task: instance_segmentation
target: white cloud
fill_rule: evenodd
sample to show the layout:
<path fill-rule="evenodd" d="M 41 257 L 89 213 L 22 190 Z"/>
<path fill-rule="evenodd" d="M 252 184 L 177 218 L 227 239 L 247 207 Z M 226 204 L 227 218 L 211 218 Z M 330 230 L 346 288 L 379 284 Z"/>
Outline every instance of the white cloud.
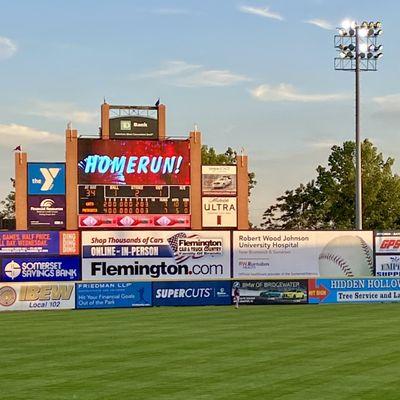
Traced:
<path fill-rule="evenodd" d="M 284 20 L 283 16 L 276 12 L 274 12 L 270 11 L 269 7 L 258 7 L 242 5 L 238 9 L 242 12 L 260 16 L 267 18 L 275 19 L 278 20 L 282 21 Z"/>
<path fill-rule="evenodd" d="M 381 112 L 390 113 L 396 113 L 400 112 L 400 94 L 390 94 L 392 95 L 381 96 L 375 97 L 371 100 L 378 105 Z"/>
<path fill-rule="evenodd" d="M 82 123 L 87 124 L 96 122 L 99 118 L 98 112 L 90 111 L 86 111 L 78 109 L 75 105 L 71 103 L 55 102 L 46 102 L 38 101 L 34 103 L 33 110 L 30 111 L 29 114 L 39 116 L 50 119 L 61 120 L 66 122 L 70 121 L 74 123 Z"/>
<path fill-rule="evenodd" d="M 323 140 L 313 140 L 312 142 L 308 144 L 309 146 L 309 147 L 317 149 L 329 149 L 333 147 L 334 145 L 338 145 L 338 142 L 336 141 L 331 140 L 327 139 L 326 140 L 322 139 Z"/>
<path fill-rule="evenodd" d="M 34 128 L 22 125 L 14 124 L 0 124 L 0 146 L 13 148 L 19 145 L 23 146 L 29 144 L 52 144 L 64 143 L 64 136 L 51 133 L 46 131 L 38 130 Z"/>
<path fill-rule="evenodd" d="M 17 46 L 11 39 L 4 37 L 0 37 L 0 60 L 9 58 L 13 56 L 17 51 Z"/>
<path fill-rule="evenodd" d="M 168 61 L 159 69 L 151 71 L 141 74 L 140 74 L 135 78 L 158 78 L 178 75 L 202 68 L 202 66 L 200 65 L 189 64 L 183 61 Z"/>
<path fill-rule="evenodd" d="M 203 70 L 190 75 L 185 77 L 181 77 L 177 82 L 177 86 L 188 87 L 214 87 L 231 86 L 238 83 L 251 80 L 243 75 L 233 73 L 228 70 Z"/>
<path fill-rule="evenodd" d="M 185 9 L 171 8 L 159 8 L 154 10 L 153 9 L 153 13 L 161 15 L 185 15 L 189 14 L 189 11 Z"/>
<path fill-rule="evenodd" d="M 154 78 L 165 80 L 167 83 L 175 86 L 192 88 L 195 87 L 214 87 L 231 86 L 244 81 L 250 81 L 250 79 L 244 75 L 234 73 L 228 70 L 208 69 L 201 65 L 187 63 L 184 61 L 170 61 L 163 64 L 162 68 L 141 74 L 132 77 L 133 79 Z"/>
<path fill-rule="evenodd" d="M 267 84 L 263 84 L 250 91 L 251 95 L 258 100 L 268 102 L 301 102 L 305 103 L 314 102 L 322 102 L 342 100 L 348 98 L 349 95 L 341 93 L 331 94 L 308 94 L 299 92 L 296 88 L 289 84 L 282 83 L 276 86 L 272 86 Z"/>
<path fill-rule="evenodd" d="M 304 23 L 310 24 L 326 30 L 333 30 L 334 28 L 333 24 L 332 24 L 328 21 L 323 19 L 319 19 L 315 18 L 317 19 L 312 19 L 304 21 Z"/>

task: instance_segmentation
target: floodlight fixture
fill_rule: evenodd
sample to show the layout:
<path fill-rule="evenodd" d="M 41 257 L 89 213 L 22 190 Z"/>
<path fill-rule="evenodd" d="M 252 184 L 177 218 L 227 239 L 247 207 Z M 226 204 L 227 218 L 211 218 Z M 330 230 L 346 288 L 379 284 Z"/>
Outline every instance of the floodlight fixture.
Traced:
<path fill-rule="evenodd" d="M 355 228 L 362 231 L 362 181 L 361 158 L 360 121 L 360 71 L 377 71 L 377 60 L 383 56 L 382 50 L 383 46 L 378 43 L 378 37 L 383 34 L 381 22 L 364 21 L 360 24 L 350 20 L 346 20 L 342 22 L 342 27 L 338 28 L 338 35 L 335 35 L 334 45 L 338 52 L 338 57 L 335 57 L 335 70 L 350 71 L 355 71 L 355 125 L 356 163 L 355 167 L 356 171 L 355 194 Z"/>

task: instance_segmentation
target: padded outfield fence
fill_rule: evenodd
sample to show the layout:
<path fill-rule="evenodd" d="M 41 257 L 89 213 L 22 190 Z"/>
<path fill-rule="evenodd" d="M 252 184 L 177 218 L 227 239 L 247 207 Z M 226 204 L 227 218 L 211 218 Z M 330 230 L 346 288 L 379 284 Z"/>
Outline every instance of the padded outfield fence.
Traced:
<path fill-rule="evenodd" d="M 400 232 L 347 231 L 161 231 L 134 231 L 48 232 L 16 231 L 0 233 L 1 280 L 0 285 L 0 311 L 50 309 L 75 309 L 164 306 L 231 305 L 233 288 L 240 287 L 240 304 L 312 304 L 362 302 L 395 302 L 400 300 Z"/>

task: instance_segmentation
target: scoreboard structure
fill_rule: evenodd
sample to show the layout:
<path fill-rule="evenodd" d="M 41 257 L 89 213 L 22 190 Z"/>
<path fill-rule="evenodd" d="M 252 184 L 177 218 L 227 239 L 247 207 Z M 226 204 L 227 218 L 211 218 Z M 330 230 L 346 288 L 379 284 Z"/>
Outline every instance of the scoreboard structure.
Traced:
<path fill-rule="evenodd" d="M 199 230 L 212 225 L 202 222 L 202 192 L 201 133 L 197 130 L 189 133 L 189 137 L 172 140 L 166 136 L 165 105 L 161 104 L 154 106 L 116 106 L 105 103 L 101 105 L 101 124 L 99 138 L 79 138 L 78 131 L 69 127 L 66 130 L 65 153 L 65 230 L 87 229 L 184 229 Z M 223 223 L 215 225 L 215 229 L 249 229 L 248 212 L 248 173 L 247 156 L 241 155 L 236 157 L 237 179 L 236 197 L 237 205 L 237 223 L 229 225 L 220 218 Z M 16 229 L 20 230 L 28 230 L 28 216 L 27 154 L 23 152 L 15 152 Z M 221 207 L 212 204 L 213 212 L 219 215 Z"/>

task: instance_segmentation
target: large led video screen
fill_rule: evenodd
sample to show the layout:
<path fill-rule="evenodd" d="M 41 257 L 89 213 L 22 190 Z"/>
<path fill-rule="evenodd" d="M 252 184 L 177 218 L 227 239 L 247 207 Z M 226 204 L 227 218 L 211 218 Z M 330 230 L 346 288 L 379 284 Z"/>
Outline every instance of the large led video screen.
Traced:
<path fill-rule="evenodd" d="M 78 184 L 139 185 L 190 185 L 190 152 L 188 140 L 167 140 L 163 141 L 145 140 L 112 140 L 90 139 L 78 139 Z"/>

